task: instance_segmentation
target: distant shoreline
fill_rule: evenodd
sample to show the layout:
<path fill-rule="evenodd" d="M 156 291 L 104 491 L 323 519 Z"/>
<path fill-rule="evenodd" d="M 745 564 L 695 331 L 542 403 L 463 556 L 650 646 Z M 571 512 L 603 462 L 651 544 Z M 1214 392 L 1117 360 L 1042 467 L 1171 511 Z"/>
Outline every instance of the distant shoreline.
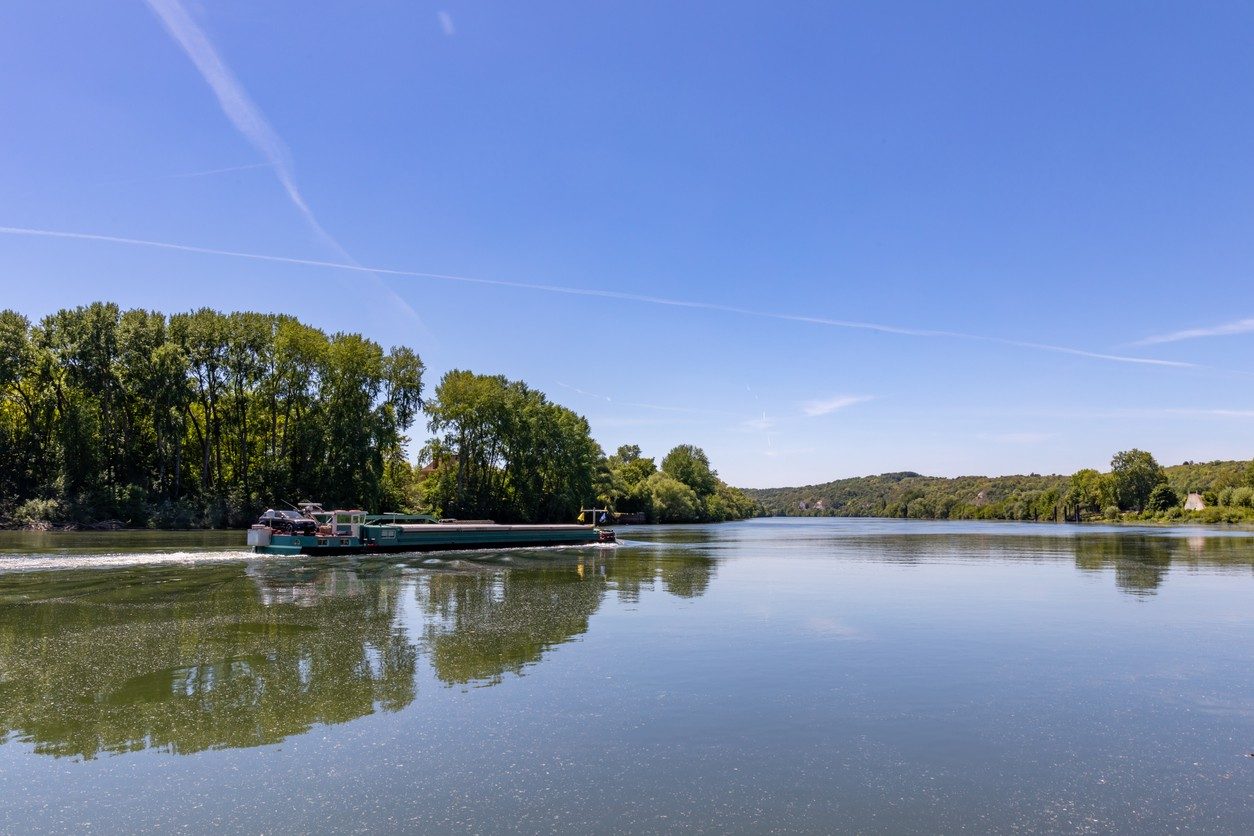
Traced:
<path fill-rule="evenodd" d="M 905 470 L 795 487 L 742 489 L 769 516 L 830 516 L 1061 522 L 1241 524 L 1254 523 L 1254 461 L 1187 462 L 1162 468 L 1148 452 L 1134 449 L 1115 453 L 1108 473 L 1086 468 L 1073 474 L 936 477 Z"/>
<path fill-rule="evenodd" d="M 1147 519 L 1090 519 L 1078 521 L 1072 520 L 1024 520 L 993 518 L 917 518 L 870 515 L 810 514 L 775 514 L 746 518 L 767 520 L 804 519 L 816 519 L 879 520 L 917 523 L 940 522 L 969 523 L 1023 523 L 1044 526 L 1066 526 L 1089 527 L 1104 526 L 1170 528 L 1193 526 L 1249 531 L 1254 532 L 1254 521 L 1247 520 L 1235 521 L 1184 518 L 1171 520 L 1151 518 Z M 0 532 L 36 534 L 131 534 L 148 532 L 163 533 L 243 532 L 243 529 L 228 527 L 215 528 L 203 527 L 162 528 L 142 527 L 97 527 L 85 525 L 66 524 L 42 526 L 0 526 Z M 720 524 L 737 520 L 717 522 L 650 523 L 622 525 L 616 528 L 623 529 L 660 525 L 671 526 L 692 526 Z"/>

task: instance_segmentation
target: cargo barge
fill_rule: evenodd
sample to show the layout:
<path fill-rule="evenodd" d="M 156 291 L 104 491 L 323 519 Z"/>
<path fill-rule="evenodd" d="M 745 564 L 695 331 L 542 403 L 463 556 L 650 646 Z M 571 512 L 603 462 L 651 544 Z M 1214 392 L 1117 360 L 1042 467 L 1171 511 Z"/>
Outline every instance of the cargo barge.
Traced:
<path fill-rule="evenodd" d="M 282 556 L 311 555 L 352 555 L 447 550 L 586 545 L 615 542 L 614 531 L 591 524 L 518 525 L 498 524 L 488 520 L 439 520 L 428 515 L 390 513 L 371 515 L 359 510 L 325 510 L 315 503 L 303 503 L 298 510 L 267 510 L 247 532 L 247 543 L 255 553 Z M 590 513 L 593 520 L 608 519 L 603 510 L 581 512 L 581 519 Z"/>

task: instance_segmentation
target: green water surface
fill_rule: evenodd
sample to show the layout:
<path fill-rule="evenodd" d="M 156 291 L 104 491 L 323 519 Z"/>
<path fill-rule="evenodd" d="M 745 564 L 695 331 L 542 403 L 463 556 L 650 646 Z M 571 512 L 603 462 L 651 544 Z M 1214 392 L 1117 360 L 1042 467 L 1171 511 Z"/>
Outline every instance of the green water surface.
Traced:
<path fill-rule="evenodd" d="M 1240 532 L 869 520 L 759 520 L 714 526 L 620 528 L 620 546 L 391 556 L 386 559 L 257 559 L 240 549 L 242 533 L 0 534 L 0 832 L 144 830 L 506 832 L 1170 832 L 1250 833 L 1254 821 L 1254 539 Z"/>

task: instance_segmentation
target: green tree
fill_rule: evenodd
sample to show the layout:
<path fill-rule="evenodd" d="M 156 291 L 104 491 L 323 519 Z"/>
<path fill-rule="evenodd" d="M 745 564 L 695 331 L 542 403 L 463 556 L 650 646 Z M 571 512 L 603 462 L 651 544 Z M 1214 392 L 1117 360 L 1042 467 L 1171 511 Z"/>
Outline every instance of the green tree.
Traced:
<path fill-rule="evenodd" d="M 708 457 L 703 450 L 693 445 L 681 444 L 672 449 L 662 461 L 661 470 L 667 475 L 691 488 L 699 498 L 703 499 L 714 493 L 718 484 L 717 474 L 711 467 Z"/>
<path fill-rule="evenodd" d="M 1100 514 L 1102 508 L 1114 501 L 1114 486 L 1111 478 L 1094 469 L 1082 469 L 1070 477 L 1063 496 L 1063 500 L 1078 521 L 1086 516 L 1095 516 Z"/>
<path fill-rule="evenodd" d="M 1118 452 L 1112 459 L 1111 465 L 1117 504 L 1123 510 L 1143 511 L 1153 489 L 1159 484 L 1167 481 L 1164 471 L 1150 453 L 1137 449 Z"/>
<path fill-rule="evenodd" d="M 700 501 L 695 491 L 687 485 L 662 471 L 651 476 L 647 481 L 648 488 L 651 494 L 651 503 L 654 514 L 655 521 L 664 523 L 685 522 L 696 522 L 700 517 Z"/>
<path fill-rule="evenodd" d="M 378 344 L 359 335 L 341 333 L 332 336 L 324 365 L 320 370 L 319 402 L 323 425 L 322 443 L 325 454 L 320 493 L 323 498 L 341 506 L 361 504 L 374 508 L 381 498 L 379 489 L 383 470 L 383 457 L 378 445 L 379 428 L 376 422 L 375 407 L 383 387 L 383 352 Z"/>
<path fill-rule="evenodd" d="M 1145 510 L 1151 512 L 1157 513 L 1166 512 L 1181 505 L 1180 497 L 1165 481 L 1156 485 L 1151 491 L 1146 501 Z"/>
<path fill-rule="evenodd" d="M 423 457 L 437 468 L 423 486 L 424 495 L 439 512 L 460 517 L 488 517 L 504 521 L 552 521 L 573 519 L 583 503 L 595 499 L 594 479 L 604 457 L 584 418 L 550 401 L 541 393 L 518 381 L 453 369 L 442 378 L 427 406 L 428 427 L 435 437 L 427 446 Z"/>
<path fill-rule="evenodd" d="M 639 445 L 624 445 L 619 447 L 615 454 L 606 458 L 606 465 L 609 475 L 605 488 L 598 494 L 598 499 L 618 511 L 651 513 L 652 495 L 645 482 L 657 469 L 654 460 L 643 456 Z"/>

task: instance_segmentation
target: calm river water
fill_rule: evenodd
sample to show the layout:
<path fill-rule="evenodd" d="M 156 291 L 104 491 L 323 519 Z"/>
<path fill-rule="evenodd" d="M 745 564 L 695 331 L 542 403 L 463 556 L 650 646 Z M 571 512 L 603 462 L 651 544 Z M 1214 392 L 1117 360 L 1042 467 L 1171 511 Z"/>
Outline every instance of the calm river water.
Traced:
<path fill-rule="evenodd" d="M 258 560 L 239 550 L 242 533 L 41 535 L 0 532 L 0 831 L 328 830 L 457 832 L 950 832 L 954 831 L 1251 832 L 1254 810 L 1254 537 L 1224 531 L 863 520 L 757 520 L 716 526 L 620 528 L 620 546 L 322 561 Z"/>

